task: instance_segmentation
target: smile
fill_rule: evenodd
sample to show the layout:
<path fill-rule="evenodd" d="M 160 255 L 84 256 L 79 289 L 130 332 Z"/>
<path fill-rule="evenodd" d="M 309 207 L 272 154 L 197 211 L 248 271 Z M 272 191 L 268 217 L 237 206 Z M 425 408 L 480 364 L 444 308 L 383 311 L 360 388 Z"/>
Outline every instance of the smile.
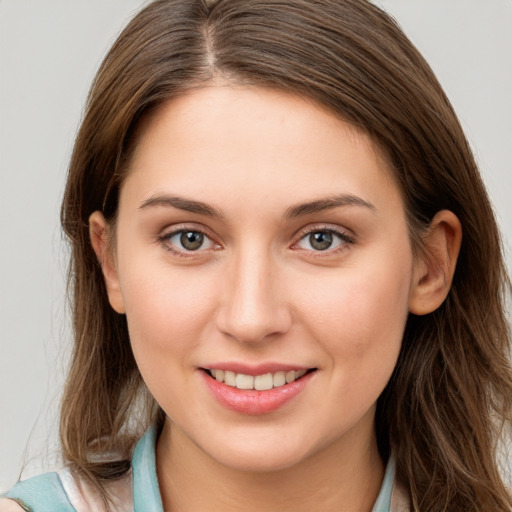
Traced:
<path fill-rule="evenodd" d="M 251 390 L 264 391 L 290 384 L 304 376 L 308 370 L 278 371 L 274 373 L 268 373 L 254 376 L 236 372 L 218 369 L 207 370 L 211 376 L 219 382 L 226 384 L 228 386 L 242 390 Z"/>
<path fill-rule="evenodd" d="M 288 402 L 297 397 L 307 388 L 318 372 L 316 368 L 291 370 L 289 367 L 285 369 L 275 369 L 269 372 L 270 368 L 262 368 L 258 371 L 254 368 L 239 368 L 247 373 L 232 371 L 236 369 L 200 368 L 204 383 L 219 404 L 237 413 L 248 415 L 259 415 L 271 413 L 282 407 Z"/>

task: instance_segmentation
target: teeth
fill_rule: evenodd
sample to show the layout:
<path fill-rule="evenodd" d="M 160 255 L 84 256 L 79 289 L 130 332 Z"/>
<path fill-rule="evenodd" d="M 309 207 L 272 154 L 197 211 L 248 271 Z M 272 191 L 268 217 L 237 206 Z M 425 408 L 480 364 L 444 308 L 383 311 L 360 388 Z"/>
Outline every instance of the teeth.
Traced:
<path fill-rule="evenodd" d="M 257 376 L 254 379 L 254 389 L 262 391 L 263 390 L 267 390 L 272 389 L 273 385 L 273 376 L 270 372 L 266 374 Z"/>
<path fill-rule="evenodd" d="M 254 389 L 254 377 L 252 376 L 241 374 L 237 374 L 236 377 L 235 382 L 235 386 L 239 389 L 245 390 L 249 390 Z"/>
<path fill-rule="evenodd" d="M 278 371 L 280 372 L 276 372 L 273 376 L 273 387 L 278 387 L 282 386 L 286 384 L 286 376 L 284 371 Z"/>
<path fill-rule="evenodd" d="M 224 383 L 232 387 L 236 387 L 236 374 L 233 372 L 229 371 L 225 371 L 224 374 Z"/>
<path fill-rule="evenodd" d="M 231 387 L 235 387 L 242 390 L 256 390 L 260 391 L 269 390 L 275 387 L 279 387 L 293 382 L 306 374 L 306 370 L 284 372 L 280 371 L 273 373 L 267 373 L 262 375 L 254 376 L 247 375 L 230 371 L 225 371 L 217 369 L 208 370 L 212 377 L 218 381 L 222 382 Z"/>

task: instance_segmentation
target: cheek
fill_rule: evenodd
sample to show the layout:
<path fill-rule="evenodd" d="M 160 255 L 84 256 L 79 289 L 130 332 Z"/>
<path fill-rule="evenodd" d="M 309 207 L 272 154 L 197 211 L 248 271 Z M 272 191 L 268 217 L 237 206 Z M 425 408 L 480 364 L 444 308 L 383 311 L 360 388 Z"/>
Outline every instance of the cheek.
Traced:
<path fill-rule="evenodd" d="M 186 412 L 183 408 L 194 407 L 195 396 L 188 393 L 193 375 L 189 370 L 196 365 L 206 321 L 210 318 L 215 289 L 202 279 L 192 279 L 187 272 L 171 272 L 169 266 L 154 264 L 148 267 L 132 265 L 122 281 L 122 291 L 125 302 L 126 314 L 131 345 L 137 365 L 149 391 L 164 410 L 172 417 L 180 418 Z M 190 396 L 185 403 L 181 398 L 185 395 Z M 197 418 L 198 425 L 203 420 Z"/>
<path fill-rule="evenodd" d="M 199 343 L 200 335 L 206 320 L 210 317 L 215 289 L 207 276 L 192 275 L 185 270 L 172 271 L 172 268 L 164 263 L 147 265 L 142 261 L 134 263 L 133 258 L 130 265 L 121 274 L 122 291 L 131 342 L 136 359 L 143 373 L 146 365 L 156 365 L 165 363 L 163 357 L 172 353 L 173 357 L 164 359 L 166 365 L 186 364 L 189 358 L 193 357 L 194 349 Z"/>
<path fill-rule="evenodd" d="M 336 276 L 325 279 L 321 286 L 307 287 L 313 292 L 308 294 L 301 307 L 308 312 L 308 327 L 318 341 L 332 357 L 334 364 L 340 361 L 351 362 L 345 365 L 347 371 L 371 367 L 374 371 L 386 373 L 394 367 L 400 348 L 408 312 L 410 281 L 412 262 L 408 259 L 397 261 L 391 257 L 387 260 L 379 258 L 378 264 L 363 264 L 349 268 L 340 269 Z"/>

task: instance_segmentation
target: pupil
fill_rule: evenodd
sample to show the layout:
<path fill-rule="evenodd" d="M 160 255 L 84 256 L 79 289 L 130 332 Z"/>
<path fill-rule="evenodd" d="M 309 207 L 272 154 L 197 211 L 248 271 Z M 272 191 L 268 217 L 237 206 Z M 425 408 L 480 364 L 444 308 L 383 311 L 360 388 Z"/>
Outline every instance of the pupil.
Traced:
<path fill-rule="evenodd" d="M 313 248 L 317 250 L 326 250 L 331 246 L 333 241 L 333 237 L 331 233 L 325 232 L 318 232 L 310 234 L 310 243 Z"/>
<path fill-rule="evenodd" d="M 190 231 L 192 232 L 184 232 L 181 234 L 180 241 L 183 247 L 188 250 L 196 250 L 201 247 L 204 237 L 201 233 Z"/>

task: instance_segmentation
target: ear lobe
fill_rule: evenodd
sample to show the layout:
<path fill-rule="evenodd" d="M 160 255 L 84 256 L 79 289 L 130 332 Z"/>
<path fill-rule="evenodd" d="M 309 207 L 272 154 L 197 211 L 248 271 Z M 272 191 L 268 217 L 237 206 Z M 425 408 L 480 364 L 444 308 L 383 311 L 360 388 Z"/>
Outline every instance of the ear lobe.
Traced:
<path fill-rule="evenodd" d="M 435 215 L 423 240 L 423 251 L 416 259 L 413 280 L 413 284 L 410 295 L 409 308 L 410 312 L 417 315 L 423 315 L 433 312 L 443 303 L 449 292 L 452 282 L 462 239 L 462 229 L 459 219 L 451 211 L 443 210 Z"/>
<path fill-rule="evenodd" d="M 117 313 L 124 314 L 125 310 L 121 291 L 115 258 L 112 249 L 108 234 L 108 228 L 106 220 L 101 212 L 95 211 L 89 218 L 89 234 L 92 246 L 95 253 L 101 266 L 107 290 L 109 301 L 112 307 Z"/>

